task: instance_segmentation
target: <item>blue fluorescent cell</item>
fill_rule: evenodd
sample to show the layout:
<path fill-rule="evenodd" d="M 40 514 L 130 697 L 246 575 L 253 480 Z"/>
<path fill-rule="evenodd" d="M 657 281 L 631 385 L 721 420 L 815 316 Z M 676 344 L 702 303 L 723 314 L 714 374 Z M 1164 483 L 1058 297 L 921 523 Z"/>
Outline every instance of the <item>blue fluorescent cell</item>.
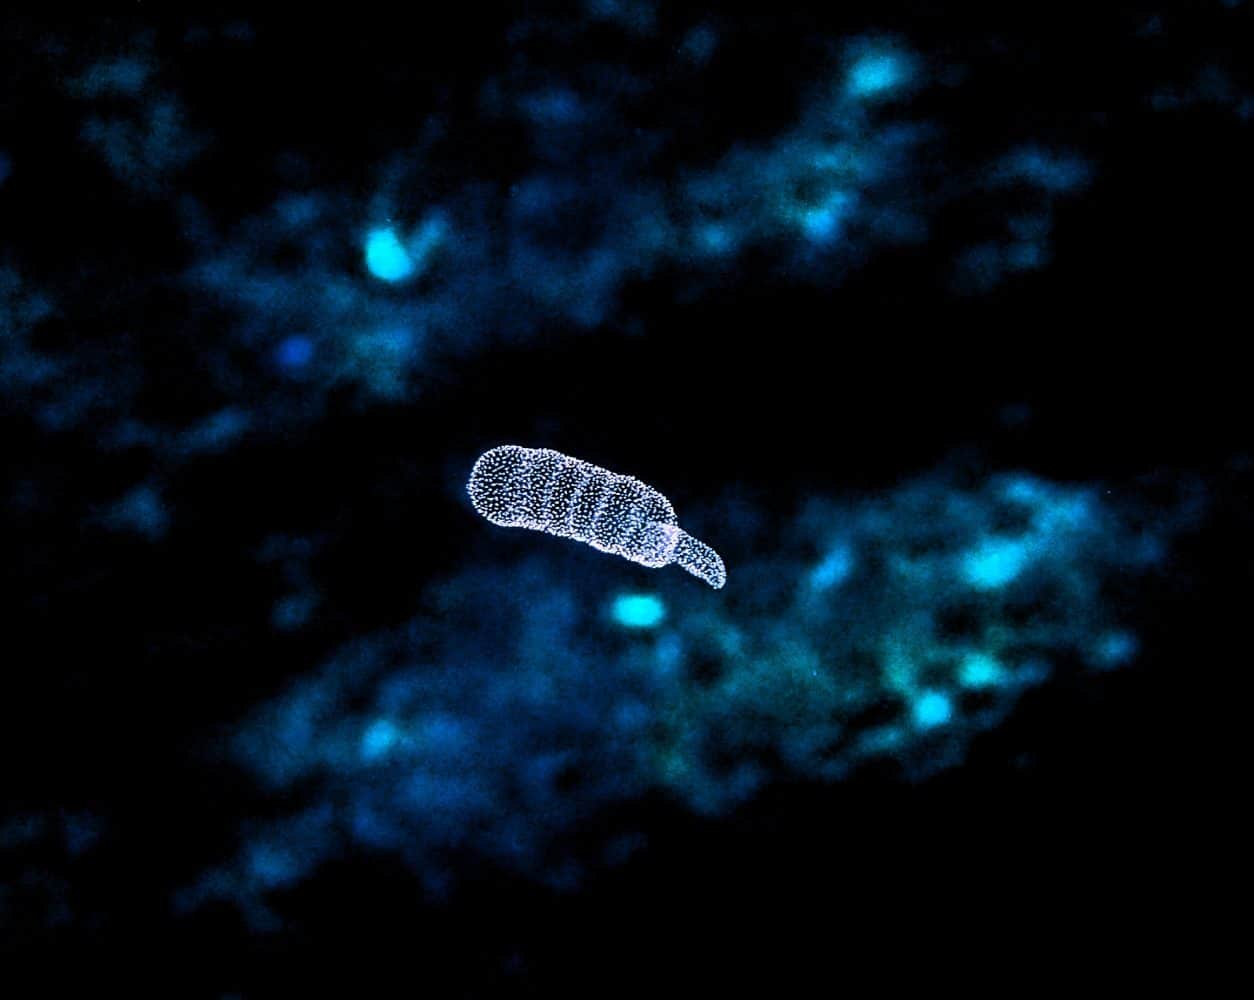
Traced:
<path fill-rule="evenodd" d="M 615 599 L 612 612 L 614 619 L 620 624 L 628 628 L 645 629 L 656 627 L 664 620 L 666 612 L 665 606 L 661 599 L 652 594 L 622 594 Z"/>
<path fill-rule="evenodd" d="M 1040 482 L 1026 476 L 1013 476 L 1005 481 L 1004 492 L 1005 497 L 1016 502 L 1030 505 L 1040 503 L 1044 500 L 1046 493 Z M 1015 412 L 1012 416 L 1019 416 Z"/>
<path fill-rule="evenodd" d="M 843 192 L 836 192 L 820 205 L 805 212 L 802 217 L 802 229 L 807 238 L 815 242 L 827 242 L 839 236 L 842 230 L 851 202 L 849 195 Z"/>
<path fill-rule="evenodd" d="M 864 54 L 858 57 L 850 69 L 847 80 L 847 90 L 854 97 L 870 97 L 883 94 L 895 88 L 905 81 L 907 74 L 906 68 L 901 58 L 890 52 L 877 51 Z"/>
<path fill-rule="evenodd" d="M 958 675 L 959 683 L 965 687 L 978 689 L 997 685 L 1004 677 L 1004 671 L 1000 664 L 993 656 L 980 652 L 974 652 L 966 655 L 960 663 Z"/>
<path fill-rule="evenodd" d="M 1112 667 L 1121 665 L 1129 661 L 1137 652 L 1139 645 L 1134 635 L 1124 631 L 1113 631 L 1104 634 L 1099 638 L 1094 650 L 1094 658 L 1097 664 L 1104 667 Z"/>
<path fill-rule="evenodd" d="M 927 729 L 943 725 L 951 719 L 953 710 L 950 698 L 941 691 L 925 691 L 913 704 L 912 715 L 915 724 L 921 728 Z"/>
<path fill-rule="evenodd" d="M 152 486 L 140 485 L 127 494 L 113 505 L 109 518 L 110 523 L 118 529 L 136 532 L 153 539 L 161 537 L 167 530 L 170 517 L 159 493 Z"/>
<path fill-rule="evenodd" d="M 681 46 L 682 53 L 697 63 L 705 63 L 713 53 L 717 45 L 718 38 L 713 29 L 707 25 L 697 25 L 688 32 Z"/>
<path fill-rule="evenodd" d="M 570 125 L 579 123 L 584 115 L 584 110 L 578 96 L 573 92 L 564 88 L 556 88 L 525 96 L 520 102 L 527 115 L 541 125 L 550 126 Z"/>
<path fill-rule="evenodd" d="M 1038 147 L 1028 146 L 1019 149 L 1010 154 L 1003 163 L 1003 174 L 1009 177 L 1020 178 L 1035 184 L 1047 191 L 1055 193 L 1064 193 L 1084 185 L 1091 178 L 1091 169 L 1086 161 L 1078 156 L 1055 152 Z"/>
<path fill-rule="evenodd" d="M 295 858 L 285 849 L 274 844 L 256 843 L 249 850 L 248 865 L 249 872 L 264 887 L 276 887 L 292 881 L 301 873 Z"/>
<path fill-rule="evenodd" d="M 272 609 L 271 620 L 274 627 L 282 631 L 291 631 L 299 628 L 308 622 L 318 603 L 317 595 L 307 591 L 303 591 L 287 595 L 277 601 Z"/>
<path fill-rule="evenodd" d="M 1011 245 L 1006 252 L 1006 261 L 1009 267 L 1015 270 L 1032 270 L 1039 269 L 1044 264 L 1046 255 L 1042 246 L 1036 242 L 1027 241 Z"/>
<path fill-rule="evenodd" d="M 402 326 L 382 328 L 374 332 L 370 337 L 370 345 L 377 350 L 396 357 L 407 354 L 412 350 L 414 338 L 411 330 Z"/>
<path fill-rule="evenodd" d="M 996 589 L 1008 584 L 1021 573 L 1028 561 L 1028 547 L 1023 541 L 1001 538 L 990 538 L 964 555 L 962 567 L 963 575 L 969 584 L 980 589 Z"/>
<path fill-rule="evenodd" d="M 400 732 L 393 723 L 385 719 L 377 719 L 365 731 L 362 736 L 360 750 L 361 756 L 364 760 L 371 761 L 381 758 L 395 745 L 399 738 Z"/>
<path fill-rule="evenodd" d="M 371 274 L 383 281 L 396 282 L 403 280 L 411 275 L 414 269 L 413 263 L 404 246 L 390 227 L 372 230 L 367 238 L 365 250 L 366 263 Z"/>
<path fill-rule="evenodd" d="M 315 347 L 309 338 L 297 334 L 286 338 L 278 346 L 276 350 L 276 359 L 279 365 L 286 369 L 293 370 L 299 370 L 308 365 L 313 357 Z"/>
<path fill-rule="evenodd" d="M 101 833 L 101 825 L 98 819 L 86 812 L 63 816 L 63 833 L 67 851 L 72 855 L 77 856 L 90 849 L 99 840 Z"/>
<path fill-rule="evenodd" d="M 852 554 L 848 546 L 842 543 L 833 548 L 811 572 L 810 577 L 811 586 L 818 590 L 824 590 L 842 583 L 851 572 L 854 564 Z"/>
<path fill-rule="evenodd" d="M 733 236 L 726 226 L 718 223 L 709 223 L 700 227 L 697 234 L 697 238 L 701 248 L 712 254 L 719 255 L 729 252 L 734 248 Z"/>

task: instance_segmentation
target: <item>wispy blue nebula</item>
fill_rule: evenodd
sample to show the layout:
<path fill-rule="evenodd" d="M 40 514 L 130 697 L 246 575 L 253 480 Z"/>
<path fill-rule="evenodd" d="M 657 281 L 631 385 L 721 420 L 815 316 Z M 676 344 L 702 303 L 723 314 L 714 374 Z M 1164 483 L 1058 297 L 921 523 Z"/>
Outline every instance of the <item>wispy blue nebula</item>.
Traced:
<path fill-rule="evenodd" d="M 1101 598 L 1107 577 L 1153 570 L 1177 514 L 1160 513 L 1158 534 L 1149 535 L 1095 488 L 1060 485 L 1025 475 L 999 476 L 967 489 L 938 474 L 908 484 L 874 502 L 813 501 L 778 542 L 782 550 L 769 561 L 737 564 L 734 583 L 718 598 L 666 580 L 653 594 L 616 588 L 614 575 L 575 582 L 540 561 L 464 571 L 436 591 L 437 615 L 354 644 L 257 713 L 239 732 L 236 757 L 261 783 L 287 798 L 297 792 L 307 806 L 287 821 L 252 823 L 237 856 L 180 894 L 184 907 L 217 895 L 237 899 L 258 925 L 266 925 L 265 892 L 303 880 L 347 844 L 400 855 L 435 893 L 457 882 L 456 856 L 467 851 L 551 885 L 571 885 L 583 868 L 609 856 L 567 846 L 600 809 L 661 789 L 700 813 L 723 813 L 776 779 L 836 780 L 870 759 L 894 760 L 908 779 L 960 761 L 971 735 L 1001 720 L 1021 694 L 1055 672 L 1107 668 L 1135 658 L 1136 635 Z"/>
<path fill-rule="evenodd" d="M 484 76 L 478 91 L 483 124 L 524 140 L 505 177 L 498 162 L 470 160 L 454 181 L 435 190 L 430 180 L 446 155 L 442 112 L 415 122 L 413 136 L 373 164 L 373 191 L 303 184 L 276 193 L 270 206 L 243 218 L 224 217 L 190 193 L 176 202 L 188 263 L 181 280 L 193 310 L 210 314 L 215 337 L 199 365 L 212 389 L 246 407 L 253 427 L 272 434 L 296 421 L 316 421 L 328 394 L 350 385 L 367 401 L 414 399 L 427 380 L 444 381 L 449 363 L 506 341 L 626 327 L 625 291 L 664 272 L 690 294 L 716 294 L 751 258 L 793 286 L 835 287 L 882 248 L 922 244 L 931 238 L 934 220 L 960 199 L 982 200 L 993 218 L 1004 209 L 1007 224 L 959 251 L 953 287 L 975 293 L 1042 268 L 1049 260 L 1054 203 L 1083 189 L 1094 169 L 1082 152 L 1030 141 L 952 172 L 943 123 L 912 114 L 905 98 L 935 85 L 941 59 L 874 32 L 832 43 L 824 69 L 801 93 L 797 113 L 769 135 L 729 140 L 698 161 L 672 155 L 685 121 L 656 99 L 646 128 L 636 124 L 642 103 L 657 97 L 656 75 L 629 55 L 575 72 L 545 63 L 530 50 L 606 23 L 632 34 L 657 29 L 650 5 L 613 4 L 589 7 L 584 25 L 523 18 L 517 34 L 517 60 Z M 85 110 L 84 138 L 128 187 L 158 198 L 207 146 L 168 85 L 148 39 L 137 39 L 131 50 L 112 53 L 68 76 L 67 91 Z M 88 426 L 111 444 L 137 443 L 186 455 L 168 428 L 144 428 L 128 407 L 143 379 L 137 352 L 45 354 L 22 332 L 0 344 L 5 380 L 48 427 Z M 681 57 L 699 75 L 720 39 L 715 24 L 694 24 Z"/>

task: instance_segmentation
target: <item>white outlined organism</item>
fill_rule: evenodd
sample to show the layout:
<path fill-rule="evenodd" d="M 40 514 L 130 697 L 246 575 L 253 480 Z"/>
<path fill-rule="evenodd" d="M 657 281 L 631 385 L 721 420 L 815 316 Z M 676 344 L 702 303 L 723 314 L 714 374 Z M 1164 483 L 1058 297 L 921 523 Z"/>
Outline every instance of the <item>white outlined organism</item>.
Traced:
<path fill-rule="evenodd" d="M 501 526 L 523 527 L 581 541 L 603 551 L 613 553 L 650 568 L 676 563 L 717 589 L 726 583 L 726 571 L 722 559 L 712 548 L 683 531 L 667 498 L 644 482 L 550 450 L 507 445 L 487 451 L 476 460 L 466 489 L 476 510 L 490 521 Z"/>

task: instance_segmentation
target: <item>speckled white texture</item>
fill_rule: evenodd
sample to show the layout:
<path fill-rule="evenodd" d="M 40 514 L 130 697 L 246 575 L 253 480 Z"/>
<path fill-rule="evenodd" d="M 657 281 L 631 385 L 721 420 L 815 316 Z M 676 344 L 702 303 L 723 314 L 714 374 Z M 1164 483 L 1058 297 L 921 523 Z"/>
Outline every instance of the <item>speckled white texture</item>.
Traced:
<path fill-rule="evenodd" d="M 669 500 L 647 484 L 549 449 L 532 449 L 508 444 L 486 451 L 475 463 L 467 487 L 474 508 L 489 521 L 503 526 L 522 527 L 574 539 L 649 567 L 660 567 L 675 562 L 717 589 L 725 585 L 725 567 L 715 551 L 681 530 Z"/>

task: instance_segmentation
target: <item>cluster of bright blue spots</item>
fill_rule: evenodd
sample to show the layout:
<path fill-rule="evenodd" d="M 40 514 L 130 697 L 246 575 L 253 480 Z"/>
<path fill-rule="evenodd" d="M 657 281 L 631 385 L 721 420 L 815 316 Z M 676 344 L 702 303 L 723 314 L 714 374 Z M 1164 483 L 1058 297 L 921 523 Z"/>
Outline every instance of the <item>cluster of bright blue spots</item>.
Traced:
<path fill-rule="evenodd" d="M 1128 661 L 1135 642 L 1101 601 L 1102 580 L 1150 566 L 1135 530 L 1100 489 L 1053 484 L 1021 473 L 962 488 L 938 474 L 863 503 L 812 502 L 784 531 L 765 522 L 747 527 L 746 547 L 771 548 L 771 560 L 737 562 L 736 586 L 717 596 L 665 583 L 658 593 L 614 592 L 609 583 L 577 584 L 538 560 L 501 570 L 467 570 L 440 587 L 436 602 L 497 623 L 472 633 L 437 616 L 356 642 L 256 714 L 240 731 L 238 757 L 266 786 L 309 800 L 295 816 L 250 828 L 235 860 L 215 869 L 180 897 L 185 906 L 227 896 L 264 924 L 264 893 L 303 878 L 349 843 L 397 854 L 413 867 L 434 894 L 457 881 L 447 852 L 470 850 L 548 884 L 569 885 L 605 852 L 578 857 L 549 850 L 601 809 L 661 788 L 699 812 L 715 814 L 744 801 L 775 779 L 837 780 L 868 761 L 894 761 L 907 779 L 958 762 L 971 734 L 998 723 L 1024 691 L 1059 671 Z M 795 581 L 767 613 L 754 609 L 754 593 L 780 594 L 781 573 Z M 638 632 L 642 641 L 613 642 L 619 628 Z M 981 592 L 984 584 L 1003 587 L 994 601 Z M 1164 513 L 1155 522 L 1166 532 L 1173 519 Z"/>
<path fill-rule="evenodd" d="M 411 276 L 415 270 L 413 262 L 408 252 L 391 227 L 373 229 L 367 236 L 365 246 L 365 257 L 366 265 L 371 274 L 382 281 L 393 283 L 402 281 Z"/>
<path fill-rule="evenodd" d="M 530 139 L 531 156 L 504 185 L 469 177 L 409 227 L 383 222 L 367 232 L 361 247 L 368 281 L 344 268 L 344 248 L 360 238 L 337 221 L 368 213 L 380 219 L 428 200 L 428 171 L 423 157 L 408 147 L 381 166 L 389 191 L 363 206 L 334 193 L 282 192 L 269 212 L 245 221 L 224 241 L 214 242 L 188 273 L 189 287 L 238 311 L 240 335 L 250 347 L 263 329 L 276 366 L 317 397 L 346 380 L 384 399 L 406 399 L 430 369 L 424 362 L 452 346 L 460 357 L 503 334 L 520 339 L 563 329 L 595 329 L 617 320 L 623 287 L 667 266 L 691 275 L 697 287 L 734 267 L 752 250 L 770 247 L 790 280 L 830 286 L 881 246 L 908 245 L 927 239 L 930 218 L 944 203 L 917 196 L 937 131 L 925 122 L 892 119 L 902 110 L 878 98 L 918 84 L 920 58 L 896 42 L 873 37 L 852 41 L 824 80 L 806 93 L 799 119 L 764 141 L 729 143 L 726 153 L 696 168 L 676 167 L 658 159 L 665 145 L 631 127 L 627 94 L 648 81 L 623 64 L 610 73 L 538 80 L 521 68 L 484 81 L 484 106 L 516 122 Z M 1076 159 L 1034 148 L 1010 153 L 994 165 L 995 188 L 1026 174 L 1048 201 L 1080 170 Z M 991 285 L 1009 271 L 1037 269 L 1048 257 L 1048 225 L 1005 250 L 993 243 L 988 266 L 967 268 Z M 303 252 L 304 259 L 281 270 L 273 265 L 278 249 Z M 615 7 L 614 23 L 637 23 L 642 11 Z M 713 33 L 697 26 L 692 44 L 704 51 Z M 292 414 L 277 409 L 258 421 L 268 427 Z M 528 37 L 543 38 L 548 28 L 537 22 Z M 398 345 L 394 333 L 409 330 L 411 341 Z M 403 283 L 408 294 L 398 297 L 389 287 Z M 979 189 L 985 179 L 973 176 L 966 187 Z M 943 189 L 960 194 L 965 185 L 954 182 Z"/>
<path fill-rule="evenodd" d="M 612 612 L 615 621 L 627 628 L 638 629 L 652 629 L 661 624 L 667 615 L 665 605 L 660 598 L 652 594 L 624 594 L 618 596 L 614 602 Z"/>
<path fill-rule="evenodd" d="M 510 176 L 499 177 L 500 163 L 470 161 L 464 179 L 432 197 L 433 159 L 444 153 L 436 139 L 413 137 L 374 164 L 381 181 L 376 192 L 295 185 L 276 192 L 271 207 L 243 220 L 219 220 L 189 197 L 184 203 L 189 251 L 183 291 L 225 313 L 231 344 L 204 367 L 215 389 L 248 401 L 256 427 L 281 431 L 285 423 L 316 420 L 329 393 L 347 384 L 368 397 L 394 401 L 414 398 L 426 378 L 443 379 L 451 357 L 463 357 L 499 342 L 625 324 L 623 291 L 662 270 L 680 277 L 681 294 L 727 281 L 752 253 L 790 282 L 832 288 L 881 248 L 919 244 L 954 199 L 978 195 L 990 218 L 1007 217 L 1007 231 L 978 236 L 958 255 L 956 287 L 977 292 L 1048 263 L 1054 203 L 1092 177 L 1090 164 L 1073 151 L 1026 143 L 933 185 L 942 130 L 889 98 L 929 85 L 928 57 L 896 39 L 873 33 L 847 40 L 800 98 L 796 118 L 753 140 L 732 137 L 698 164 L 675 160 L 667 151 L 684 120 L 669 116 L 670 101 L 656 102 L 655 118 L 640 125 L 640 104 L 656 92 L 656 74 L 626 49 L 587 72 L 537 71 L 530 46 L 566 45 L 593 26 L 527 17 L 517 36 L 518 58 L 483 80 L 479 95 L 486 125 L 519 132 L 522 142 Z M 84 136 L 129 189 L 163 195 L 208 142 L 164 85 L 151 40 L 140 38 L 130 52 L 67 71 L 65 87 L 84 108 Z M 123 409 L 127 398 L 115 387 L 143 381 L 138 372 L 89 385 L 66 374 L 75 359 L 42 355 L 19 337 L 0 346 L 0 378 L 38 388 L 37 418 L 51 426 L 99 425 L 103 436 L 145 441 L 160 451 L 175 436 L 103 425 Z M 656 29 L 655 8 L 649 3 L 597 0 L 586 12 L 605 29 L 648 35 Z M 704 73 L 720 38 L 714 22 L 694 24 L 683 39 L 687 73 Z M 439 136 L 449 123 L 436 113 L 423 135 Z M 277 369 L 289 378 L 277 383 L 265 375 Z M 1000 211 L 1001 192 L 1015 199 Z M 373 221 L 364 232 L 352 220 Z"/>

